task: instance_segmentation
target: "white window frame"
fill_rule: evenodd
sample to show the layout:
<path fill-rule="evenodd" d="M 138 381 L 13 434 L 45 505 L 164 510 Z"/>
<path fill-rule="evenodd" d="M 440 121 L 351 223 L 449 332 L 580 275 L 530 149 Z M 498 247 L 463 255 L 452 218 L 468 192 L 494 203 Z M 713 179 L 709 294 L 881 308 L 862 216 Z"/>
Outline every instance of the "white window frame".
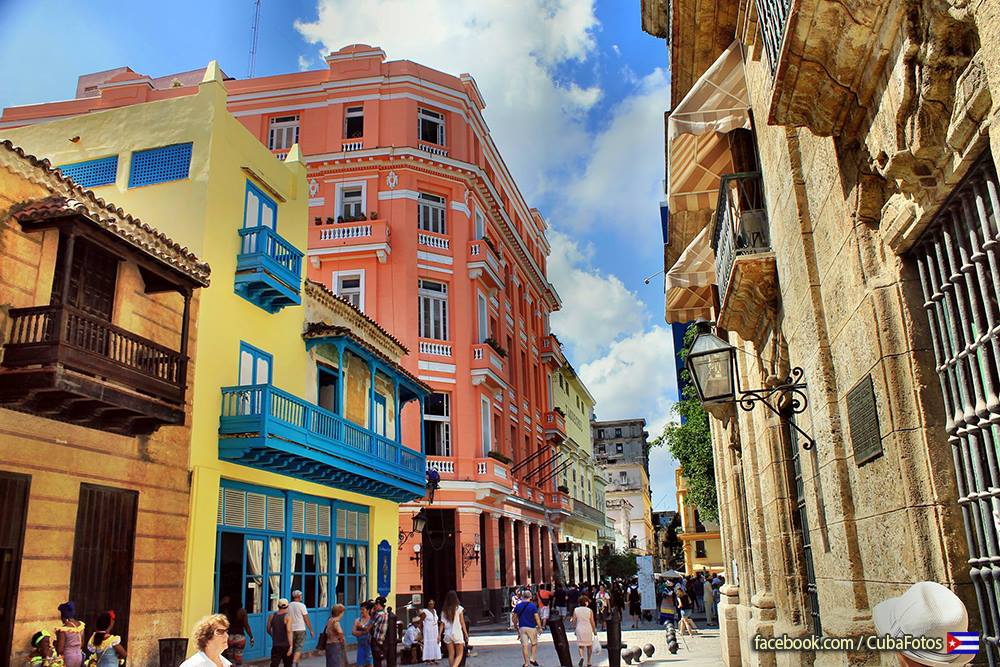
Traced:
<path fill-rule="evenodd" d="M 473 235 L 475 240 L 480 240 L 484 238 L 486 234 L 486 226 L 485 217 L 481 210 L 477 208 L 475 212 Z"/>
<path fill-rule="evenodd" d="M 447 235 L 447 199 L 439 195 L 420 192 L 418 196 L 418 230 L 444 235 Z M 433 212 L 437 213 L 436 217 Z"/>
<path fill-rule="evenodd" d="M 444 282 L 420 278 L 418 282 L 418 323 L 420 337 L 432 340 L 439 340 L 448 341 L 448 284 Z M 424 314 L 424 299 L 431 300 L 431 311 L 438 309 L 441 319 L 441 332 L 436 331 L 432 323 L 428 325 L 430 328 L 425 327 Z M 440 285 L 442 290 L 429 289 L 424 285 Z M 432 334 L 441 333 L 441 337 L 427 334 Z M 434 317 L 433 311 L 430 316 Z"/>
<path fill-rule="evenodd" d="M 355 189 L 360 187 L 361 191 L 361 215 L 367 216 L 367 181 L 350 181 L 336 184 L 335 197 L 335 206 L 336 216 L 343 216 L 343 211 L 344 189 Z"/>
<path fill-rule="evenodd" d="M 492 406 L 490 401 L 486 396 L 481 396 L 481 417 L 482 439 L 482 455 L 485 459 L 492 449 Z"/>
<path fill-rule="evenodd" d="M 268 145 L 270 150 L 288 150 L 299 141 L 300 123 L 300 116 L 297 114 L 284 116 L 276 116 L 269 119 Z M 276 140 L 280 134 L 281 139 L 280 143 Z M 289 141 L 289 135 L 291 135 L 291 141 Z"/>
<path fill-rule="evenodd" d="M 357 106 L 345 107 L 344 118 L 344 126 L 343 130 L 345 140 L 356 140 L 364 137 L 364 106 Z M 358 117 L 362 118 L 362 133 L 360 137 L 348 137 L 348 119 Z"/>
<path fill-rule="evenodd" d="M 445 114 L 422 107 L 418 107 L 418 140 L 422 142 L 428 142 L 422 138 L 422 125 L 424 120 L 437 123 L 437 141 L 435 143 L 440 146 L 446 146 L 445 119 Z"/>
<path fill-rule="evenodd" d="M 487 297 L 481 292 L 477 292 L 477 311 L 478 343 L 484 343 L 487 338 L 490 337 L 489 324 L 489 310 Z"/>
<path fill-rule="evenodd" d="M 423 418 L 425 422 L 428 421 L 438 422 L 443 424 L 442 430 L 444 437 L 442 452 L 437 455 L 444 456 L 452 456 L 452 450 L 450 412 L 451 393 L 446 392 L 433 392 L 441 394 L 444 398 L 444 409 L 445 415 L 439 415 L 429 414 L 425 411 Z"/>
<path fill-rule="evenodd" d="M 351 270 L 336 271 L 332 272 L 331 285 L 331 291 L 336 295 L 341 296 L 340 287 L 340 282 L 342 278 L 358 277 L 360 280 L 360 290 L 358 308 L 361 312 L 365 312 L 365 269 L 353 269 Z"/>

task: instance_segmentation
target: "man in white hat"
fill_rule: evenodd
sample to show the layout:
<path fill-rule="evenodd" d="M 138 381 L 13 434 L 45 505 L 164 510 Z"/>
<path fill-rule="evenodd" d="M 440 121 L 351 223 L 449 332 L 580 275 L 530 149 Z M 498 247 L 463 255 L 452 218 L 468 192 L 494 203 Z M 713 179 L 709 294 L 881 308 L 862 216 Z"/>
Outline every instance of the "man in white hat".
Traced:
<path fill-rule="evenodd" d="M 951 590 L 936 582 L 925 581 L 916 583 L 900 596 L 883 601 L 873 608 L 873 620 L 878 634 L 899 637 L 906 635 L 917 637 L 939 638 L 947 644 L 948 633 L 964 632 L 968 631 L 968 615 L 964 604 Z M 908 650 L 897 653 L 898 662 L 903 666 L 948 667 L 967 664 L 976 654 L 954 654 L 917 650 Z"/>

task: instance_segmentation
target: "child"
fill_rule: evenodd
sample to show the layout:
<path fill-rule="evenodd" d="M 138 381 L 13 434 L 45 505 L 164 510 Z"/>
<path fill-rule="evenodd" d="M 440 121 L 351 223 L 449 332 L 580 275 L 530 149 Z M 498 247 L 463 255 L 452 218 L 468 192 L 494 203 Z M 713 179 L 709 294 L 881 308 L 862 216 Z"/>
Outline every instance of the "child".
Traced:
<path fill-rule="evenodd" d="M 407 652 L 404 657 L 408 658 L 408 664 L 415 664 L 419 662 L 422 654 L 422 644 L 421 621 L 419 617 L 415 617 L 411 622 L 403 636 L 402 643 Z"/>

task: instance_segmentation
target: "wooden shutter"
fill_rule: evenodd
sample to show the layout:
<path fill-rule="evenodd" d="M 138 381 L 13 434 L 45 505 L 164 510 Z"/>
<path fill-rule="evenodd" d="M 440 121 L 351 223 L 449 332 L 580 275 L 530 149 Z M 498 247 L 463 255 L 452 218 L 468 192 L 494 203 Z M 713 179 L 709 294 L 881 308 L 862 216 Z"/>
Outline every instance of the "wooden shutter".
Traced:
<path fill-rule="evenodd" d="M 0 504 L 4 509 L 4 520 L 0 522 L 0 667 L 8 667 L 10 662 L 13 627 L 16 609 L 30 484 L 30 476 L 0 472 Z"/>
<path fill-rule="evenodd" d="M 99 614 L 112 608 L 116 614 L 114 634 L 121 636 L 127 644 L 133 570 L 135 537 L 139 495 L 136 491 L 86 484 L 81 484 L 70 585 L 70 599 L 76 602 L 79 618 L 86 623 L 89 631 L 96 630 L 96 621 Z"/>

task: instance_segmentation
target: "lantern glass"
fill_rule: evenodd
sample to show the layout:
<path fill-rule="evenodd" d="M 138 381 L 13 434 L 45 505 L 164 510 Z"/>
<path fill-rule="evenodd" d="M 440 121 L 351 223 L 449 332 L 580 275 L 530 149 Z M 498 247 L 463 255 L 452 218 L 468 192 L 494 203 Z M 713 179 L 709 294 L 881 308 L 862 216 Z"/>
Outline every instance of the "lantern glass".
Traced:
<path fill-rule="evenodd" d="M 412 523 L 412 533 L 421 533 L 426 525 L 427 517 L 423 508 L 418 513 L 413 516 Z"/>
<path fill-rule="evenodd" d="M 704 403 L 734 401 L 736 392 L 735 348 L 714 334 L 700 333 L 693 342 L 687 357 L 687 366 L 700 399 Z"/>

